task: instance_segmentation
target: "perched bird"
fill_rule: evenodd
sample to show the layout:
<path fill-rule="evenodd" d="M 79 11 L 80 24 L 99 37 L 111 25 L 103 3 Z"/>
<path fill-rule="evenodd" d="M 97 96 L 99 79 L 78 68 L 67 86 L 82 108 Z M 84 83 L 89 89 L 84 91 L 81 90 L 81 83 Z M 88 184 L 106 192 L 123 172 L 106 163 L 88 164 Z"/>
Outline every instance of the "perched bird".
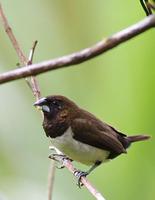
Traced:
<path fill-rule="evenodd" d="M 53 145 L 72 160 L 80 162 L 87 165 L 91 165 L 91 168 L 86 172 L 79 171 L 79 181 L 82 176 L 86 176 L 94 169 L 99 165 L 104 162 L 115 158 L 121 154 L 126 153 L 126 149 L 134 142 L 146 140 L 150 138 L 149 136 L 145 135 L 126 136 L 126 135 L 118 131 L 111 126 L 95 117 L 94 115 L 84 110 L 77 106 L 74 102 L 67 98 L 59 95 L 49 96 L 42 98 L 35 102 L 34 106 L 38 106 L 42 109 L 44 116 L 43 127 L 47 137 L 49 137 Z"/>

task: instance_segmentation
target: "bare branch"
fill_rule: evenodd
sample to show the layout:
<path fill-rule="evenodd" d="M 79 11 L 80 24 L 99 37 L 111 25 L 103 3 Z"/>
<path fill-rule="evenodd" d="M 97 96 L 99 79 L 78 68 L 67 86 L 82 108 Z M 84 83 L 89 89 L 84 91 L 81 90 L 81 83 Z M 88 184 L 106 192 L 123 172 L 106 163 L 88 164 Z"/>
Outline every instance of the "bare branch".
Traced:
<path fill-rule="evenodd" d="M 33 64 L 28 67 L 28 69 L 25 65 L 25 67 L 0 74 L 0 84 L 11 81 L 30 76 L 35 75 L 37 75 L 48 71 L 57 69 L 73 65 L 79 64 L 95 57 L 107 51 L 140 34 L 153 27 L 155 27 L 155 15 L 150 15 L 141 21 L 117 33 L 110 37 L 99 42 L 93 46 L 72 54 L 58 58 L 42 62 L 37 64 Z"/>
<path fill-rule="evenodd" d="M 31 65 L 33 61 L 34 53 L 36 46 L 38 42 L 37 39 L 33 44 L 31 49 L 30 52 L 28 62 L 28 63 L 26 64 Z"/>
<path fill-rule="evenodd" d="M 51 200 L 52 199 L 53 189 L 54 184 L 55 172 L 56 168 L 55 165 L 55 161 L 53 160 L 51 160 L 51 163 L 49 168 L 48 181 L 48 200 Z"/>
<path fill-rule="evenodd" d="M 23 65 L 27 65 L 27 70 L 29 67 L 29 65 L 31 65 L 33 61 L 34 52 L 37 44 L 37 41 L 35 41 L 31 49 L 29 54 L 29 58 L 27 60 L 27 58 L 24 54 L 12 30 L 10 25 L 9 24 L 7 19 L 2 8 L 1 3 L 0 5 L 0 17 L 2 21 L 4 28 L 15 50 L 19 58 L 21 64 Z M 37 100 L 41 97 L 41 93 L 40 90 L 39 85 L 35 77 L 36 76 L 31 76 L 30 80 L 27 78 L 25 79 L 32 92 L 36 99 Z M 51 164 L 49 173 L 48 186 L 49 184 L 48 191 L 48 200 L 51 200 L 52 198 L 53 187 L 54 181 L 55 171 L 55 167 L 54 160 Z M 41 111 L 42 116 L 43 118 L 43 114 Z"/>
<path fill-rule="evenodd" d="M 37 41 L 35 41 L 30 51 L 29 57 L 27 60 L 27 58 L 24 54 L 14 34 L 12 30 L 11 26 L 10 26 L 6 16 L 5 15 L 1 3 L 0 5 L 0 17 L 2 21 L 4 28 L 13 46 L 18 56 L 21 65 L 31 65 L 33 60 L 33 57 L 36 45 L 37 45 Z M 41 94 L 40 93 L 39 85 L 38 84 L 35 77 L 31 77 L 31 80 L 27 79 L 27 78 L 25 79 L 28 85 L 32 91 L 37 100 L 39 99 Z"/>
<path fill-rule="evenodd" d="M 29 58 L 27 60 L 27 58 L 24 54 L 12 30 L 10 25 L 9 24 L 7 19 L 2 8 L 1 3 L 0 5 L 0 17 L 2 21 L 4 28 L 15 50 L 19 58 L 21 64 L 23 65 L 27 65 L 27 67 L 28 69 L 30 64 L 31 65 L 33 61 L 34 52 L 37 44 L 37 41 L 35 41 L 31 49 L 29 54 Z M 41 93 L 40 90 L 39 85 L 35 77 L 36 76 L 31 76 L 30 80 L 27 78 L 25 79 L 28 85 L 32 91 L 32 92 L 36 99 L 37 100 L 41 97 Z M 54 160 L 51 164 L 49 174 L 48 185 L 48 200 L 51 200 L 52 198 L 53 185 L 54 183 L 55 169 Z M 43 112 L 42 115 L 43 117 Z"/>
<path fill-rule="evenodd" d="M 36 45 L 37 45 L 37 41 L 36 43 L 35 41 L 30 51 L 29 56 L 27 63 L 27 65 L 28 65 L 32 64 L 33 58 L 34 53 Z M 25 80 L 27 83 L 27 84 L 35 97 L 35 94 L 34 89 L 35 91 L 34 84 L 30 81 L 32 80 L 26 77 Z M 37 96 L 36 99 L 38 100 Z M 32 76 L 31 78 L 33 78 Z"/>
<path fill-rule="evenodd" d="M 0 17 L 3 24 L 5 30 L 15 50 L 17 54 L 22 65 L 27 65 L 27 59 L 22 50 L 20 47 L 20 46 L 13 33 L 10 25 L 9 24 L 7 19 L 3 11 L 2 6 L 0 3 Z"/>
<path fill-rule="evenodd" d="M 50 146 L 49 149 L 52 150 L 56 151 L 56 154 L 51 154 L 49 157 L 49 158 L 54 160 L 60 163 L 62 163 L 63 167 L 64 165 L 76 178 L 75 172 L 77 171 L 76 167 L 75 169 L 72 163 L 69 159 L 65 158 L 64 157 L 61 151 L 60 151 L 56 148 L 54 146 Z M 97 200 L 105 200 L 105 199 L 102 194 L 98 191 L 97 190 L 87 179 L 86 177 L 82 177 L 81 180 L 81 182 L 88 190 Z"/>
<path fill-rule="evenodd" d="M 30 82 L 31 84 L 31 89 L 37 101 L 41 96 L 41 94 L 39 86 L 37 81 L 35 77 L 36 76 L 31 76 Z M 28 62 L 27 61 L 28 66 L 32 64 L 34 53 L 37 43 L 37 41 L 35 41 L 30 51 Z M 25 80 L 29 82 L 29 79 L 25 78 L 27 79 Z"/>

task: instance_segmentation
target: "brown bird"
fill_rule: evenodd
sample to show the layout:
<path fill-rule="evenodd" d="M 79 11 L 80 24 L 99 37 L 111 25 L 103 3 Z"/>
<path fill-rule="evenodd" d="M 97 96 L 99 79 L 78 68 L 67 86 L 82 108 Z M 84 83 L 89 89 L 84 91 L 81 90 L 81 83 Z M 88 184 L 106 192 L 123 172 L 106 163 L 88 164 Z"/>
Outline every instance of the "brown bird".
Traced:
<path fill-rule="evenodd" d="M 74 161 L 74 160 L 82 163 L 88 165 L 92 165 L 92 167 L 86 172 L 79 171 L 79 182 L 81 177 L 82 176 L 86 176 L 94 169 L 99 165 L 104 162 L 115 158 L 121 154 L 126 153 L 126 149 L 134 142 L 146 140 L 150 138 L 149 136 L 145 135 L 126 136 L 126 135 L 116 130 L 116 129 L 95 117 L 94 115 L 84 110 L 77 106 L 74 102 L 67 98 L 63 96 L 55 95 L 57 96 L 48 96 L 37 101 L 34 105 L 41 108 L 44 114 L 43 127 L 47 137 L 50 137 L 52 144 L 57 148 L 64 154 Z"/>

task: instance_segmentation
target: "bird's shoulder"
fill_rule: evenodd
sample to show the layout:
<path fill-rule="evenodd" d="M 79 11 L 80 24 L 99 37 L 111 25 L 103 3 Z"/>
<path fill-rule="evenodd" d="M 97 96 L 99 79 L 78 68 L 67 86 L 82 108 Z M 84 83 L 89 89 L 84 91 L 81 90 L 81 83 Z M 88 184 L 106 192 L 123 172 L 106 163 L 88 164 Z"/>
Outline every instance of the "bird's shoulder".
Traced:
<path fill-rule="evenodd" d="M 92 128 L 99 131 L 104 131 L 110 134 L 113 134 L 115 136 L 120 135 L 125 137 L 127 136 L 123 133 L 122 133 L 110 125 L 101 120 L 91 113 L 85 110 L 81 109 L 80 109 L 78 113 L 77 111 L 75 116 L 71 121 L 72 125 L 75 126 L 80 126 L 80 127 L 84 126 L 83 129 L 84 127 L 91 128 Z M 85 126 L 83 125 L 87 124 L 87 126 Z"/>

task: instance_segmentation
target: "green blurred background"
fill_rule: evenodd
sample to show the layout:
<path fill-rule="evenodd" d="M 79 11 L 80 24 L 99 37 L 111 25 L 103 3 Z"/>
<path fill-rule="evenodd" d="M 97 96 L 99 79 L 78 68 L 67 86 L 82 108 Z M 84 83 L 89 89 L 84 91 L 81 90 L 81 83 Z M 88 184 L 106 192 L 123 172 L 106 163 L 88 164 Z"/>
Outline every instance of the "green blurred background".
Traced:
<path fill-rule="evenodd" d="M 129 41 L 101 56 L 77 66 L 46 73 L 37 77 L 42 91 L 42 96 L 53 94 L 62 94 L 74 100 L 77 104 L 93 113 L 100 118 L 111 124 L 123 132 L 129 134 L 145 133 L 153 136 L 151 141 L 134 144 L 128 152 L 128 155 L 122 155 L 115 160 L 99 167 L 89 177 L 92 183 L 103 193 L 107 200 L 127 200 L 131 199 L 152 200 L 155 196 L 155 152 L 154 147 L 155 143 L 154 139 L 155 125 L 155 63 L 154 54 L 155 44 L 154 40 L 155 34 L 154 30 L 150 30 Z M 138 0 L 134 1 L 78 0 L 44 0 L 24 1 L 16 0 L 12 1 L 8 0 L 2 0 L 1 2 L 11 25 L 25 53 L 28 54 L 34 40 L 39 41 L 35 55 L 34 62 L 38 62 L 71 53 L 92 45 L 101 39 L 127 27 L 144 18 L 145 14 L 142 9 Z M 35 100 L 32 95 L 24 80 L 20 80 L 5 84 L 0 86 L 0 160 L 0 200 L 25 200 L 29 199 L 38 200 L 43 200 L 47 199 L 47 177 L 50 161 L 48 158 L 49 150 L 48 151 L 49 142 L 42 129 L 40 113 L 36 111 L 33 105 Z M 57 170 L 54 187 L 54 199 L 94 199 L 85 188 L 78 189 L 74 177 L 65 169 L 63 170 Z M 19 61 L 1 25 L 0 32 L 0 72 L 6 71 L 16 68 L 16 63 L 20 62 Z M 86 166 L 76 165 L 82 169 L 87 169 Z"/>

